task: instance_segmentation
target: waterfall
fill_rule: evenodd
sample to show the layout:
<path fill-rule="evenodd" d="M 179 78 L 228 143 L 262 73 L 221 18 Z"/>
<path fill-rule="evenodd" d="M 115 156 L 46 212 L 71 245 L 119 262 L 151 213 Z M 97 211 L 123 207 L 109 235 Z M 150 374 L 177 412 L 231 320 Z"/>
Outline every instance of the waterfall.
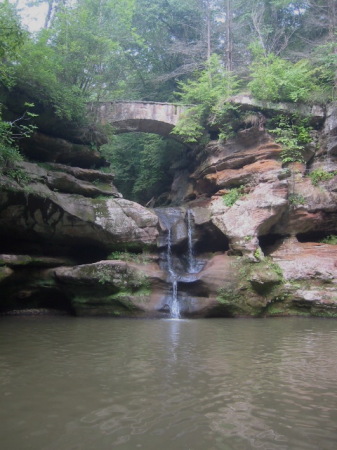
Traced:
<path fill-rule="evenodd" d="M 188 260 L 188 273 L 196 273 L 197 269 L 196 267 L 194 254 L 193 247 L 193 217 L 192 213 L 189 209 L 187 212 L 187 224 L 188 244 L 188 256 L 187 254 Z"/>
<path fill-rule="evenodd" d="M 169 228 L 167 234 L 167 266 L 170 277 L 172 293 L 170 304 L 169 303 L 171 318 L 180 318 L 180 307 L 178 299 L 178 284 L 177 275 L 174 270 L 172 262 L 172 249 L 171 228 Z"/>
<path fill-rule="evenodd" d="M 186 210 L 183 208 L 166 207 L 168 208 L 156 208 L 155 211 L 159 219 L 163 231 L 159 237 L 158 244 L 163 249 L 160 266 L 167 272 L 167 280 L 170 286 L 169 294 L 163 299 L 162 310 L 167 311 L 168 309 L 171 318 L 179 319 L 184 311 L 188 311 L 190 299 L 186 296 L 186 284 L 196 281 L 196 274 L 203 268 L 203 263 L 197 260 L 195 256 L 193 243 L 194 227 L 194 216 L 192 210 Z M 181 254 L 181 249 L 185 244 L 185 253 Z M 182 292 L 179 291 L 179 282 L 183 288 Z M 177 253 L 173 250 L 177 247 Z"/>

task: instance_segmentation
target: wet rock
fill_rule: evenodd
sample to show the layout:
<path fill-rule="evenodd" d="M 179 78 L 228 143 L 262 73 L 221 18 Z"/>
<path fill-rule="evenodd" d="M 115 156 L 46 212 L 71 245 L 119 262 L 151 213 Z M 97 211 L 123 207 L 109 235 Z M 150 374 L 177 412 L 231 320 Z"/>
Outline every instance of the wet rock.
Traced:
<path fill-rule="evenodd" d="M 10 267 L 23 266 L 48 267 L 53 267 L 70 264 L 73 262 L 68 259 L 59 257 L 55 257 L 35 256 L 26 255 L 0 254 L 0 266 L 5 265 Z"/>
<path fill-rule="evenodd" d="M 167 286 L 164 280 L 166 276 L 155 262 L 141 263 L 129 262 L 118 260 L 102 261 L 93 264 L 70 267 L 62 267 L 55 269 L 55 277 L 71 298 L 71 303 L 77 315 L 114 315 L 118 316 L 150 315 L 158 314 L 161 305 L 160 300 Z"/>
<path fill-rule="evenodd" d="M 71 306 L 69 300 L 62 290 L 56 284 L 54 277 L 53 269 L 49 269 L 32 265 L 12 265 L 11 268 L 4 267 L 0 267 L 0 272 L 5 268 L 11 271 L 10 277 L 4 280 L 1 288 L 0 309 L 0 313 L 7 313 L 17 310 L 21 311 L 39 308 L 51 308 L 55 310 L 61 311 L 71 312 Z"/>
<path fill-rule="evenodd" d="M 2 283 L 5 279 L 9 277 L 14 273 L 12 269 L 11 268 L 2 266 L 1 268 L 0 266 L 0 283 Z"/>
<path fill-rule="evenodd" d="M 182 207 L 179 208 L 170 207 L 166 208 L 155 208 L 154 211 L 157 215 L 159 219 L 159 224 L 162 231 L 158 238 L 157 244 L 159 248 L 167 246 L 168 237 L 168 233 L 170 230 L 171 245 L 174 247 L 179 246 L 187 240 L 187 229 L 185 217 L 186 217 L 186 209 Z"/>

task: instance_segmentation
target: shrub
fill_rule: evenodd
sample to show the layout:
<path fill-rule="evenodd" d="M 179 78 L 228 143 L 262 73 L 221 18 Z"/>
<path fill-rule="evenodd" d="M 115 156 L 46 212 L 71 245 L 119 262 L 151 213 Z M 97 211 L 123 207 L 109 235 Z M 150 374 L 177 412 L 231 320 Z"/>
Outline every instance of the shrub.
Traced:
<path fill-rule="evenodd" d="M 243 186 L 238 187 L 240 188 L 233 188 L 227 193 L 222 196 L 224 202 L 226 206 L 230 207 L 234 205 L 238 199 L 242 197 L 244 194 L 243 190 Z"/>
<path fill-rule="evenodd" d="M 300 60 L 296 64 L 281 58 L 272 53 L 266 56 L 258 54 L 251 66 L 251 76 L 253 79 L 248 85 L 254 97 L 261 100 L 272 101 L 302 102 L 307 101 L 310 97 L 310 93 L 318 88 L 315 78 L 316 69 L 312 68 L 308 60 Z"/>
<path fill-rule="evenodd" d="M 332 245 L 337 245 L 337 235 L 332 234 L 321 240 L 322 243 L 324 243 Z"/>
<path fill-rule="evenodd" d="M 289 203 L 292 205 L 302 205 L 306 203 L 306 200 L 304 196 L 300 194 L 290 194 L 288 198 Z"/>
<path fill-rule="evenodd" d="M 313 185 L 316 186 L 322 181 L 327 181 L 333 178 L 336 174 L 336 172 L 327 172 L 323 169 L 322 168 L 318 168 L 310 173 L 309 176 L 311 180 Z"/>
<path fill-rule="evenodd" d="M 182 136 L 185 142 L 195 143 L 203 136 L 205 130 L 204 126 L 209 119 L 212 124 L 221 121 L 222 115 L 227 113 L 232 106 L 225 101 L 237 92 L 238 86 L 238 82 L 235 76 L 231 73 L 226 71 L 221 63 L 220 58 L 215 54 L 207 61 L 205 69 L 195 74 L 194 78 L 187 81 L 178 83 L 180 91 L 176 94 L 180 97 L 182 103 L 191 105 L 175 127 L 172 133 Z M 227 136 L 228 130 L 219 130 L 223 133 L 223 137 Z"/>
<path fill-rule="evenodd" d="M 280 114 L 269 122 L 268 127 L 269 132 L 276 136 L 275 141 L 282 145 L 281 159 L 283 163 L 298 162 L 304 162 L 303 154 L 305 149 L 305 146 L 312 141 L 311 133 L 311 128 L 308 124 L 308 119 L 301 119 L 295 115 L 287 116 Z"/>

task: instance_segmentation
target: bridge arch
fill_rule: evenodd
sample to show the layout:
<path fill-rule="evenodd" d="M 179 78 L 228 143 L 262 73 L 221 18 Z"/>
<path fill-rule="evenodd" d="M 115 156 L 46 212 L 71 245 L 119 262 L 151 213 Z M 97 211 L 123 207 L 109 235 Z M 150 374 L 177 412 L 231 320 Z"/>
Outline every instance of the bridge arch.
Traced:
<path fill-rule="evenodd" d="M 114 102 L 97 102 L 90 105 L 90 110 L 100 124 L 104 125 L 109 124 L 113 126 L 117 133 L 138 132 L 154 133 L 162 136 L 174 138 L 174 135 L 170 134 L 177 123 L 186 106 L 169 103 L 134 101 L 116 101 Z"/>

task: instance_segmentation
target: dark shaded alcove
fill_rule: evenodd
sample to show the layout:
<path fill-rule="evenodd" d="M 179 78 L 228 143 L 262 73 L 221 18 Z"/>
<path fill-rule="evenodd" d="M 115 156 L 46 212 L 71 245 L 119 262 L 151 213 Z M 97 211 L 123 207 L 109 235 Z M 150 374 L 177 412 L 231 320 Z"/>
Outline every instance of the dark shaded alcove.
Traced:
<path fill-rule="evenodd" d="M 88 240 L 74 240 L 71 246 L 71 243 L 66 244 L 57 240 L 50 239 L 50 240 L 42 238 L 38 236 L 30 236 L 26 238 L 21 238 L 10 233 L 6 233 L 1 236 L 0 241 L 0 254 L 29 255 L 39 257 L 61 257 L 70 258 L 73 262 L 78 264 L 91 263 L 105 259 L 107 255 L 107 250 L 95 242 L 88 242 Z"/>
<path fill-rule="evenodd" d="M 337 234 L 337 229 L 334 231 L 328 231 L 330 232 L 322 231 L 311 231 L 304 233 L 300 233 L 296 235 L 297 240 L 302 243 L 307 242 L 320 242 L 324 239 L 333 234 Z"/>
<path fill-rule="evenodd" d="M 197 240 L 194 246 L 194 250 L 196 253 L 213 252 L 217 252 L 219 251 L 224 252 L 229 250 L 229 241 L 228 237 L 221 232 L 218 228 L 211 224 L 206 227 L 198 228 L 197 226 L 195 231 L 197 238 Z"/>
<path fill-rule="evenodd" d="M 268 255 L 277 249 L 283 242 L 287 237 L 279 234 L 275 234 L 271 233 L 272 234 L 268 234 L 261 236 L 258 237 L 258 238 L 261 249 L 265 255 Z"/>

